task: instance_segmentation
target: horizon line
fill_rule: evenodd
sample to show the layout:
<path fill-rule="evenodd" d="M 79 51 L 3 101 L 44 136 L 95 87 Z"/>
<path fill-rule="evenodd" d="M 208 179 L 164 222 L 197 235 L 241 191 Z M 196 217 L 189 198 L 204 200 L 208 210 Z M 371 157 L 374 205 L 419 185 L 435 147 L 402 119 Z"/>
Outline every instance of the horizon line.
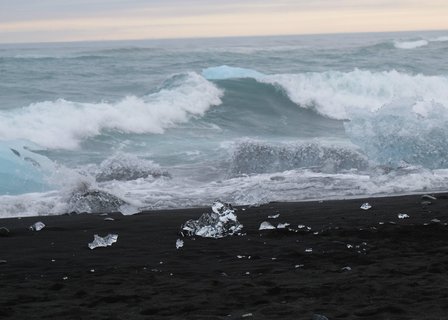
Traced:
<path fill-rule="evenodd" d="M 89 43 L 96 43 L 101 42 L 108 43 L 127 42 L 150 41 L 165 41 L 188 40 L 224 39 L 252 38 L 275 37 L 284 37 L 317 36 L 345 35 L 368 34 L 408 33 L 419 32 L 448 32 L 448 29 L 421 29 L 419 30 L 401 30 L 379 31 L 364 31 L 342 32 L 327 32 L 305 33 L 277 34 L 255 35 L 210 36 L 177 37 L 155 38 L 144 38 L 122 39 L 112 39 L 83 40 L 61 41 L 57 41 L 15 42 L 0 42 L 0 46 L 7 45 L 28 45 L 41 44 L 45 45 L 64 44 Z"/>

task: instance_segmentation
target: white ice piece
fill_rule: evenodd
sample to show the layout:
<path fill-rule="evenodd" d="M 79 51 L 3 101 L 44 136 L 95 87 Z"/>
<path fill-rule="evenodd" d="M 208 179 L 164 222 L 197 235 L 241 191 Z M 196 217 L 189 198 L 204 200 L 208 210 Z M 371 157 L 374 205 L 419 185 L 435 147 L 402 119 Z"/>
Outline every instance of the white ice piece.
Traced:
<path fill-rule="evenodd" d="M 45 226 L 45 224 L 44 223 L 39 221 L 40 222 L 37 222 L 30 226 L 29 228 L 34 231 L 38 231 L 42 230 Z"/>
<path fill-rule="evenodd" d="M 364 210 L 368 210 L 372 207 L 369 203 L 365 202 L 367 203 L 363 203 L 360 208 Z"/>
<path fill-rule="evenodd" d="M 398 218 L 401 219 L 405 219 L 411 217 L 409 215 L 400 213 L 399 215 L 398 213 Z"/>
<path fill-rule="evenodd" d="M 314 252 L 313 251 L 313 249 L 311 248 L 307 248 L 306 247 L 305 252 L 310 253 Z"/>
<path fill-rule="evenodd" d="M 290 225 L 289 223 L 280 223 L 277 225 L 277 229 L 284 229 Z"/>
<path fill-rule="evenodd" d="M 270 230 L 275 229 L 277 228 L 270 223 L 266 221 L 265 221 L 260 224 L 259 230 Z"/>
<path fill-rule="evenodd" d="M 279 217 L 281 215 L 279 214 L 274 214 L 276 215 L 271 215 L 267 217 L 270 219 L 275 219 Z"/>
<path fill-rule="evenodd" d="M 96 234 L 95 233 L 93 242 L 89 243 L 88 246 L 92 250 L 98 247 L 105 247 L 110 246 L 114 243 L 117 242 L 118 236 L 117 234 L 108 234 L 107 236 L 103 237 L 101 237 Z"/>
<path fill-rule="evenodd" d="M 184 245 L 184 241 L 180 239 L 177 239 L 176 244 L 176 249 L 179 249 L 183 247 Z"/>

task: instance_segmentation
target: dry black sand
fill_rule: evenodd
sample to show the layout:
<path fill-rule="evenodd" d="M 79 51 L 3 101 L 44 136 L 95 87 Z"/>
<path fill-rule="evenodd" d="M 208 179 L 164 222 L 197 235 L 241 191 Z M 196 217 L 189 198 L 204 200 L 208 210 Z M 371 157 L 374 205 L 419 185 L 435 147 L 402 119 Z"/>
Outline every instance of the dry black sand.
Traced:
<path fill-rule="evenodd" d="M 0 237 L 0 261 L 0 282 L 0 318 L 13 319 L 300 319 L 312 319 L 313 314 L 325 315 L 329 319 L 448 319 L 448 196 L 440 195 L 430 204 L 422 205 L 420 195 L 398 197 L 336 201 L 293 203 L 272 203 L 259 207 L 240 209 L 236 212 L 246 235 L 221 239 L 185 238 L 184 248 L 177 250 L 175 246 L 181 224 L 210 209 L 195 209 L 141 213 L 133 216 L 110 215 L 115 221 L 104 221 L 105 216 L 88 214 L 0 220 L 0 227 L 7 227 L 11 233 Z M 292 232 L 287 230 L 257 231 L 260 223 L 277 212 L 281 217 L 270 222 L 289 222 L 294 230 L 300 224 L 312 227 L 311 231 Z M 95 233 L 103 236 L 109 233 L 118 233 L 118 242 L 111 247 L 90 250 L 87 246 Z M 48 226 L 40 232 L 28 231 L 28 226 L 40 220 Z M 366 212 L 358 208 L 366 200 L 374 207 Z M 407 213 L 411 218 L 398 220 L 398 213 Z M 304 252 L 306 248 L 313 248 L 311 253 Z"/>

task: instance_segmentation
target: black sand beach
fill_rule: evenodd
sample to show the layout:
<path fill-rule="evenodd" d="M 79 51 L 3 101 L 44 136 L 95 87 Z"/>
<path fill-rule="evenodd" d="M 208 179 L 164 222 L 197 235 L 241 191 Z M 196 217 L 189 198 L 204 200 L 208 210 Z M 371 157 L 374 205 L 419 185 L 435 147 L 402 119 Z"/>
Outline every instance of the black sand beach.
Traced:
<path fill-rule="evenodd" d="M 87 214 L 0 220 L 0 227 L 7 227 L 10 232 L 0 237 L 0 318 L 13 319 L 310 319 L 322 315 L 330 319 L 448 319 L 448 195 L 440 194 L 430 203 L 422 204 L 421 195 L 336 201 L 291 203 L 274 203 L 252 208 L 238 208 L 237 214 L 245 235 L 220 239 L 184 238 L 184 247 L 176 249 L 181 224 L 190 219 L 196 219 L 210 208 L 151 212 L 130 216 L 109 214 L 115 221 L 105 221 L 103 215 Z M 119 234 L 118 241 L 110 247 L 91 250 L 86 246 L 95 233 L 103 236 L 109 233 Z M 265 220 L 274 224 L 287 222 L 294 231 L 282 230 L 258 231 L 259 226 Z M 47 226 L 37 233 L 27 228 L 36 221 L 43 221 Z M 367 201 L 373 206 L 369 211 L 360 210 L 360 205 Z M 410 216 L 406 219 L 398 219 L 399 212 Z M 310 226 L 312 230 L 298 229 L 298 225 Z M 279 213 L 277 220 L 266 218 Z"/>

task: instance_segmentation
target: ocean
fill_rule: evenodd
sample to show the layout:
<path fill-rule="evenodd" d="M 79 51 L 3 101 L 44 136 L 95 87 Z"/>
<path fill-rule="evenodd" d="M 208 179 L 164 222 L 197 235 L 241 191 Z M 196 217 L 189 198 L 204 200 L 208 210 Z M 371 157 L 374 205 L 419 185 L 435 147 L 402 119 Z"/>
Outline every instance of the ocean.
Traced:
<path fill-rule="evenodd" d="M 433 32 L 382 33 L 234 38 L 0 45 L 0 217 L 61 214 L 65 213 L 119 211 L 130 214 L 145 210 L 209 206 L 216 199 L 236 205 L 257 205 L 273 201 L 319 200 L 441 191 L 448 191 L 448 32 Z"/>

